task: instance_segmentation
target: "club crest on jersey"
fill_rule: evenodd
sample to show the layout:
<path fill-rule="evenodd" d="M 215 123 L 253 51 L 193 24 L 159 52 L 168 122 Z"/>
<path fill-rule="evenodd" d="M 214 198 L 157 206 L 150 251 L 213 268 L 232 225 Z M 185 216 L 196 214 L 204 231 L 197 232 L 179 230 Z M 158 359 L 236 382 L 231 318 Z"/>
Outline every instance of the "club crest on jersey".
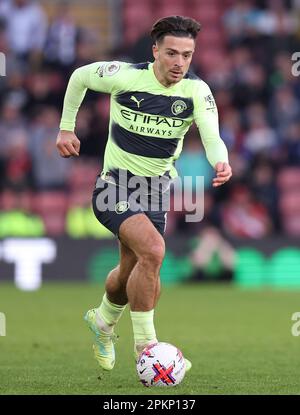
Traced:
<path fill-rule="evenodd" d="M 176 100 L 172 105 L 171 110 L 174 115 L 177 115 L 183 112 L 187 109 L 187 107 L 186 103 L 182 100 Z"/>
<path fill-rule="evenodd" d="M 121 214 L 125 212 L 129 209 L 130 205 L 128 201 L 122 201 L 118 202 L 115 206 L 115 211 L 117 214 Z"/>

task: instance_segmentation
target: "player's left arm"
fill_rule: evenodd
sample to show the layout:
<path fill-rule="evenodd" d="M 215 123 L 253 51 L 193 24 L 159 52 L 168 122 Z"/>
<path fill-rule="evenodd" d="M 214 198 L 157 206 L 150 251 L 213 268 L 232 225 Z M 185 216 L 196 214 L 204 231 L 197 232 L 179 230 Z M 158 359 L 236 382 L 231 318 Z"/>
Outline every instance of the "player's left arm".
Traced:
<path fill-rule="evenodd" d="M 232 170 L 228 160 L 228 152 L 224 142 L 220 137 L 219 128 L 218 112 L 215 101 L 210 89 L 206 83 L 202 81 L 200 81 L 197 88 L 195 88 L 196 93 L 194 97 L 194 118 L 200 134 L 202 142 L 204 146 L 207 158 L 209 162 L 216 171 L 216 176 L 213 180 L 213 187 L 217 187 L 227 182 L 232 177 Z"/>

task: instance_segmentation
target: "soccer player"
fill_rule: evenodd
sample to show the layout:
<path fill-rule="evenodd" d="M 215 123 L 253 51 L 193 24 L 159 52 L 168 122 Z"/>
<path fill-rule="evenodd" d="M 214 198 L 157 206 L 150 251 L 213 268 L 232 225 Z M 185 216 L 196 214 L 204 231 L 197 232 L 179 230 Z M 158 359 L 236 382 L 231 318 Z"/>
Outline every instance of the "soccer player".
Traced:
<path fill-rule="evenodd" d="M 79 156 L 80 142 L 74 132 L 76 116 L 87 89 L 111 94 L 111 101 L 109 135 L 105 150 L 103 171 L 97 179 L 93 196 L 93 207 L 97 219 L 118 237 L 120 250 L 120 263 L 107 277 L 104 296 L 99 307 L 88 311 L 84 318 L 95 335 L 93 346 L 95 356 L 100 366 L 107 371 L 113 369 L 115 361 L 114 340 L 114 328 L 128 303 L 133 329 L 135 358 L 147 346 L 158 341 L 154 325 L 154 311 L 160 292 L 159 272 L 165 253 L 164 233 L 166 221 L 166 213 L 164 209 L 153 211 L 131 205 L 130 200 L 121 195 L 121 172 L 127 174 L 126 178 L 141 177 L 146 179 L 163 178 L 168 182 L 177 175 L 174 163 L 181 152 L 184 136 L 194 120 L 198 127 L 208 160 L 216 171 L 212 186 L 217 187 L 228 181 L 232 175 L 226 147 L 219 134 L 218 115 L 215 102 L 209 87 L 205 82 L 188 71 L 195 47 L 195 41 L 201 25 L 190 17 L 170 16 L 161 19 L 154 24 L 152 31 L 154 62 L 138 64 L 119 62 L 97 62 L 76 69 L 71 76 L 66 91 L 60 128 L 57 140 L 57 147 L 62 157 Z M 103 210 L 104 193 L 113 201 Z M 186 358 L 186 369 L 192 365 Z M 160 200 L 164 189 L 157 194 Z"/>

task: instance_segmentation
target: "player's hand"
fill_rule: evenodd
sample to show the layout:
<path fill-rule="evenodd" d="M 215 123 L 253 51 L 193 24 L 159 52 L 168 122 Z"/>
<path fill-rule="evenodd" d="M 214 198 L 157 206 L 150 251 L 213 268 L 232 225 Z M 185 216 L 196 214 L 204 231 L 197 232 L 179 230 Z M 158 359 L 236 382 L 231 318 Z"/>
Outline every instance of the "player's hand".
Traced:
<path fill-rule="evenodd" d="M 215 167 L 216 172 L 216 176 L 213 180 L 213 187 L 217 187 L 224 184 L 225 183 L 231 178 L 232 174 L 232 170 L 229 164 L 225 162 L 218 162 Z"/>
<path fill-rule="evenodd" d="M 65 158 L 67 158 L 71 156 L 79 156 L 80 148 L 80 142 L 75 133 L 71 131 L 61 130 L 60 131 L 57 136 L 56 145 L 60 155 Z"/>

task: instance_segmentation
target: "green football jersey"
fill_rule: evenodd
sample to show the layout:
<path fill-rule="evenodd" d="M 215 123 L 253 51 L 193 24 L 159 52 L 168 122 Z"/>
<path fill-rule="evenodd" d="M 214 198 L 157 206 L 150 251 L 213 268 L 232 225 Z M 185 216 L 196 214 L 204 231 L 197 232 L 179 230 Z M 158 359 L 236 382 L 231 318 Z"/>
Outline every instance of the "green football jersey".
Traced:
<path fill-rule="evenodd" d="M 97 62 L 76 69 L 71 76 L 66 91 L 60 129 L 74 132 L 76 116 L 87 89 L 111 94 L 109 134 L 104 157 L 104 173 L 113 169 L 123 169 L 128 170 L 135 175 L 144 176 L 159 176 L 169 171 L 172 178 L 178 176 L 173 162 L 179 157 L 182 150 L 184 137 L 192 123 L 195 122 L 199 130 L 208 161 L 214 167 L 217 162 L 228 162 L 228 155 L 226 147 L 219 133 L 218 113 L 215 102 L 210 89 L 205 82 L 188 72 L 181 81 L 169 87 L 162 85 L 155 76 L 152 63 L 133 64 L 114 61 L 112 62 Z"/>

